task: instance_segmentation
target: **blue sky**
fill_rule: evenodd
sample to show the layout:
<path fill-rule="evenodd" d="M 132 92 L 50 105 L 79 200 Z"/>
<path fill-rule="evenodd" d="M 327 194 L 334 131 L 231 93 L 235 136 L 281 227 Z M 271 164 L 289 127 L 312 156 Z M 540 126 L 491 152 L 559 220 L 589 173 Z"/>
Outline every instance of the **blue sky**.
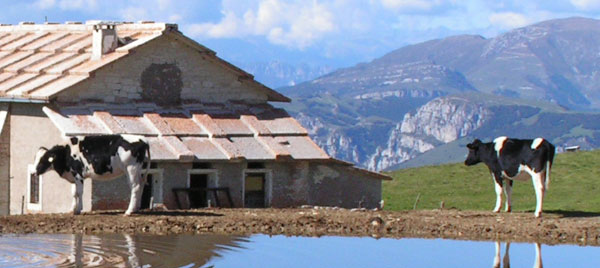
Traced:
<path fill-rule="evenodd" d="M 44 22 L 46 18 L 50 22 L 83 21 L 97 19 L 121 21 L 131 21 L 148 20 L 177 23 L 183 33 L 214 50 L 224 59 L 234 62 L 263 62 L 276 60 L 295 64 L 304 63 L 342 67 L 374 59 L 405 45 L 456 34 L 478 34 L 488 37 L 493 37 L 510 29 L 549 19 L 576 16 L 600 19 L 600 0 L 521 0 L 507 1 L 485 0 L 283 0 L 152 0 L 142 1 L 80 0 L 35 0 L 31 1 L 0 1 L 4 11 L 0 13 L 0 22 L 13 24 L 23 21 Z"/>

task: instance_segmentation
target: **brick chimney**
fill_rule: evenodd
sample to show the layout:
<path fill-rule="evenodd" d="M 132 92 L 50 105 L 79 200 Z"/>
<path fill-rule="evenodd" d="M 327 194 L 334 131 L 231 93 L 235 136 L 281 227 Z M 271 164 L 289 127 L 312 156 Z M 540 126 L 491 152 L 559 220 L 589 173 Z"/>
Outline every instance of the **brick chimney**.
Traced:
<path fill-rule="evenodd" d="M 115 29 L 116 25 L 114 22 L 93 21 L 95 22 L 88 22 L 89 24 L 93 24 L 93 37 L 92 56 L 92 60 L 97 60 L 101 59 L 102 55 L 109 53 L 113 51 L 117 48 L 118 42 L 117 34 Z"/>

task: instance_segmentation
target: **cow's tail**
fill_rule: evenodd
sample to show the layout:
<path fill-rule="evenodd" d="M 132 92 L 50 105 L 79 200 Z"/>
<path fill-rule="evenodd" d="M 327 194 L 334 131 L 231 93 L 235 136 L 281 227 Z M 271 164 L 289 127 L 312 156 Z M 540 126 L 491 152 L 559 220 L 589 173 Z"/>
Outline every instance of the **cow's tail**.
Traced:
<path fill-rule="evenodd" d="M 548 190 L 550 182 L 551 173 L 551 169 L 555 152 L 555 146 L 548 142 L 549 146 L 548 145 L 547 159 L 546 168 L 545 185 L 545 189 Z"/>

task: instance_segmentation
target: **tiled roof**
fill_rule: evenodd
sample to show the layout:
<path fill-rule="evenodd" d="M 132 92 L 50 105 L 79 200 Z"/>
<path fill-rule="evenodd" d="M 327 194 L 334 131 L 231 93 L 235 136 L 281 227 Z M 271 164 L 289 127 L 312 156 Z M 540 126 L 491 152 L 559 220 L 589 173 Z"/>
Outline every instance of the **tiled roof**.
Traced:
<path fill-rule="evenodd" d="M 133 49 L 165 34 L 174 34 L 181 40 L 189 45 L 205 52 L 216 62 L 237 73 L 242 77 L 248 79 L 266 93 L 271 101 L 290 101 L 286 97 L 253 80 L 253 76 L 217 57 L 215 52 L 186 37 L 177 30 L 177 25 L 173 24 L 143 22 L 139 23 L 117 23 L 115 27 L 119 40 L 117 49 L 104 55 L 98 60 L 92 60 L 92 34 L 94 25 L 99 21 L 91 21 L 84 24 L 79 23 L 59 24 L 36 24 L 0 25 L 0 98 L 5 101 L 18 100 L 25 100 L 46 102 L 57 93 L 86 79 L 96 70 L 127 55 Z"/>
<path fill-rule="evenodd" d="M 52 109 L 44 106 L 44 112 L 65 136 L 111 134 L 136 134 L 146 136 L 150 142 L 152 159 L 163 160 L 191 161 L 195 159 L 202 160 L 227 160 L 236 159 L 259 160 L 273 160 L 284 157 L 293 159 L 326 160 L 331 158 L 310 139 L 305 129 L 283 110 L 274 108 L 268 104 L 248 106 L 250 105 L 226 103 L 228 104 L 202 104 L 184 105 L 178 108 L 166 109 L 150 104 L 136 104 L 126 107 L 115 105 L 95 105 L 65 106 Z"/>

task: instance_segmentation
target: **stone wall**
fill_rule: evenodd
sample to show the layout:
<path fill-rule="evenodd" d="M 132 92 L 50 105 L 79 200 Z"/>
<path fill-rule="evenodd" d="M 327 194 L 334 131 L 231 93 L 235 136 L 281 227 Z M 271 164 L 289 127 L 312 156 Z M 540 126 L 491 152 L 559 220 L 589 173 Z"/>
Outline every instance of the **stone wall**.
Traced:
<path fill-rule="evenodd" d="M 240 79 L 239 73 L 220 63 L 213 57 L 176 39 L 171 35 L 164 35 L 136 49 L 127 56 L 96 71 L 91 78 L 59 94 L 58 101 L 63 102 L 78 102 L 84 100 L 112 103 L 129 103 L 133 101 L 154 102 L 164 106 L 174 106 L 187 101 L 196 101 L 208 103 L 220 103 L 228 101 L 243 101 L 249 103 L 263 103 L 267 101 L 267 96 L 244 79 Z"/>
<path fill-rule="evenodd" d="M 382 180 L 369 177 L 357 171 L 352 167 L 343 165 L 333 164 L 311 163 L 310 168 L 310 186 L 309 205 L 334 206 L 346 208 L 366 208 L 370 209 L 378 207 L 382 197 Z"/>

